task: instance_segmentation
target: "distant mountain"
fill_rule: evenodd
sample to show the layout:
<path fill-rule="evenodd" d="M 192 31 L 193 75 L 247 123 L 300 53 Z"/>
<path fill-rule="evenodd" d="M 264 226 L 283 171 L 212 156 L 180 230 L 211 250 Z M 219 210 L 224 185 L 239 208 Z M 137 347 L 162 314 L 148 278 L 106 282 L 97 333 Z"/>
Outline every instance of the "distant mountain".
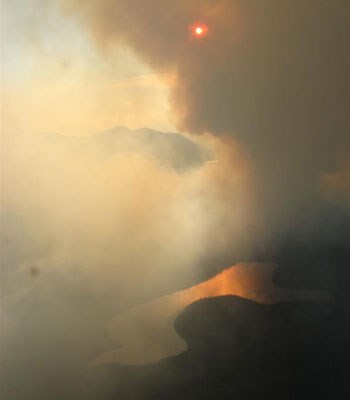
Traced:
<path fill-rule="evenodd" d="M 138 154 L 156 162 L 164 168 L 176 170 L 179 173 L 201 166 L 207 161 L 212 160 L 211 150 L 178 133 L 163 132 L 147 128 L 143 128 L 132 130 L 125 127 L 115 127 L 111 129 L 97 133 L 91 136 L 75 137 L 77 136 L 68 136 L 57 133 L 44 133 L 35 136 L 35 144 L 49 144 L 54 147 L 54 151 L 62 150 L 73 153 L 77 151 L 88 150 L 105 157 L 131 153 Z"/>
<path fill-rule="evenodd" d="M 99 149 L 106 154 L 113 154 L 125 152 L 137 152 L 148 158 L 156 160 L 163 166 L 169 168 L 173 168 L 179 172 L 202 165 L 205 162 L 211 159 L 209 150 L 178 133 L 167 133 L 146 128 L 131 130 L 125 127 L 116 127 L 109 130 L 96 134 L 92 138 Z"/>

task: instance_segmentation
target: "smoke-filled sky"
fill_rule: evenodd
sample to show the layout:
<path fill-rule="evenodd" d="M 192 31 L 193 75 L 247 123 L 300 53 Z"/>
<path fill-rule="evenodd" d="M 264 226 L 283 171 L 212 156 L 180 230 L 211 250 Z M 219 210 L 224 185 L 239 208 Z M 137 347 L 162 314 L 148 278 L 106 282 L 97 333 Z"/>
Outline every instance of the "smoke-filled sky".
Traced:
<path fill-rule="evenodd" d="M 16 0 L 3 3 L 2 74 L 2 276 L 4 361 L 9 387 L 16 387 L 24 371 L 31 370 L 15 400 L 37 398 L 77 398 L 83 374 L 71 365 L 85 365 L 110 348 L 102 328 L 108 320 L 129 306 L 191 286 L 240 261 L 256 261 L 271 256 L 290 238 L 312 246 L 347 245 L 349 238 L 350 172 L 350 65 L 349 38 L 350 1 L 343 0 L 31 0 L 24 2 Z M 70 393 L 55 392 L 51 379 L 60 369 L 67 372 L 63 382 L 75 381 Z M 208 28 L 202 37 L 193 37 L 193 26 L 198 23 Z M 43 385 L 38 378 L 49 364 L 49 372 Z M 38 355 L 41 367 L 31 368 L 34 355 Z M 55 350 L 55 343 L 64 346 L 69 356 Z"/>
<path fill-rule="evenodd" d="M 125 125 L 131 128 L 147 126 L 164 130 L 174 129 L 167 102 L 167 86 L 171 79 L 170 75 L 160 75 L 154 71 L 127 46 L 121 45 L 114 48 L 106 59 L 90 40 L 86 33 L 77 26 L 75 19 L 61 13 L 59 2 L 48 0 L 32 0 L 25 2 L 15 0 L 3 3 L 3 39 L 2 43 L 3 93 L 3 124 L 7 127 L 19 130 L 50 131 L 73 135 L 86 135 L 115 126 Z"/>
<path fill-rule="evenodd" d="M 188 132 L 232 135 L 247 151 L 260 174 L 259 179 L 262 183 L 261 194 L 275 214 L 275 202 L 286 204 L 304 202 L 298 192 L 311 192 L 310 187 L 325 174 L 334 174 L 334 185 L 338 187 L 339 170 L 347 168 L 349 127 L 348 108 L 349 101 L 348 2 L 340 0 L 335 2 L 311 0 L 306 2 L 285 0 L 251 1 L 121 1 L 32 0 L 21 6 L 14 1 L 4 5 L 4 122 L 21 128 L 77 134 L 91 133 L 118 125 L 133 127 L 147 126 L 162 129 L 176 128 Z M 189 25 L 201 20 L 210 27 L 207 37 L 196 40 L 190 37 Z M 287 216 L 290 208 L 285 207 L 280 218 Z M 170 94 L 170 107 L 167 100 Z"/>
<path fill-rule="evenodd" d="M 313 0 L 307 2 L 286 0 L 250 1 L 134 1 L 94 1 L 86 3 L 68 0 L 63 2 L 67 13 L 76 17 L 102 51 L 107 52 L 117 44 L 126 42 L 150 65 L 160 73 L 174 71 L 175 81 L 171 88 L 171 103 L 177 118 L 178 126 L 187 131 L 198 133 L 228 134 L 234 136 L 247 150 L 259 172 L 259 179 L 262 183 L 263 201 L 267 201 L 275 214 L 275 204 L 303 203 L 316 181 L 323 173 L 335 172 L 349 154 L 349 72 L 348 27 L 349 5 L 346 0 L 333 2 Z M 189 38 L 188 27 L 196 21 L 202 21 L 210 27 L 208 37 L 200 41 Z M 289 215 L 289 207 L 280 210 L 282 219 Z"/>

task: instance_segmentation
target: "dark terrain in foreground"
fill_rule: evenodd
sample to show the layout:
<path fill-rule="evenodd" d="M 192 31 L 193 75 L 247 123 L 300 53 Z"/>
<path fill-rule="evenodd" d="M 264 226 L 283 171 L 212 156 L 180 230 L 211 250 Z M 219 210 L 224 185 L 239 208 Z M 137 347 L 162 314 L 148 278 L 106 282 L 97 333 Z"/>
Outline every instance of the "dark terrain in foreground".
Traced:
<path fill-rule="evenodd" d="M 290 255 L 281 261 L 281 267 L 276 271 L 275 280 L 279 285 L 298 288 L 327 289 L 330 294 L 330 301 L 281 303 L 273 305 L 263 305 L 233 296 L 205 299 L 192 304 L 178 318 L 175 325 L 178 332 L 188 343 L 188 351 L 178 356 L 169 358 L 153 365 L 134 367 L 116 366 L 109 369 L 109 373 L 115 374 L 117 382 L 114 398 L 119 400 L 238 399 L 271 399 L 280 400 L 341 399 L 350 398 L 350 322 L 349 273 L 349 250 L 346 246 L 341 249 L 329 247 L 317 252 L 318 257 L 305 246 L 301 246 L 289 264 Z M 316 267 L 310 269 L 312 261 Z"/>
<path fill-rule="evenodd" d="M 269 306 L 259 305 L 247 300 L 229 296 L 199 301 L 191 305 L 179 318 L 176 323 L 177 330 L 188 341 L 189 349 L 186 353 L 150 366 L 138 367 L 117 367 L 115 371 L 119 382 L 119 387 L 115 394 L 115 399 L 251 399 L 312 399 L 317 398 L 339 399 L 348 398 L 349 382 L 349 310 L 344 308 L 338 302 L 318 303 L 302 302 Z"/>

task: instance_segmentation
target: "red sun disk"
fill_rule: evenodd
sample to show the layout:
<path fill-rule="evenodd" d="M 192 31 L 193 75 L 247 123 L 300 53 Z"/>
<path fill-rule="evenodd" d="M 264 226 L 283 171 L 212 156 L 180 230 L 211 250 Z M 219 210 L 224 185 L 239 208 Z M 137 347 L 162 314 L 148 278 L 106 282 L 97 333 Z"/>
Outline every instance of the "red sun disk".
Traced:
<path fill-rule="evenodd" d="M 192 34 L 193 36 L 198 38 L 206 36 L 208 32 L 208 28 L 205 24 L 201 24 L 197 23 L 193 25 L 192 24 L 191 31 L 192 29 Z"/>

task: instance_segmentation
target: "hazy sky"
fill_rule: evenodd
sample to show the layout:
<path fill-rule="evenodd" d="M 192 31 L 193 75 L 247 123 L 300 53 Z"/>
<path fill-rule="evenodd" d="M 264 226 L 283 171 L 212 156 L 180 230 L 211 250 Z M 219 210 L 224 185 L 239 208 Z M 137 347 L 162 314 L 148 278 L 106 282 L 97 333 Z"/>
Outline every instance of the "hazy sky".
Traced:
<path fill-rule="evenodd" d="M 110 60 L 113 49 L 121 44 L 129 46 L 157 73 L 174 75 L 170 90 L 170 105 L 178 129 L 194 133 L 208 132 L 216 135 L 233 137 L 250 158 L 256 178 L 256 187 L 264 208 L 262 212 L 272 218 L 282 231 L 286 224 L 294 223 L 297 215 L 313 208 L 325 175 L 334 175 L 336 180 L 348 175 L 347 161 L 349 153 L 349 74 L 348 29 L 349 1 L 343 0 L 334 2 L 313 0 L 306 1 L 272 0 L 261 2 L 254 0 L 214 0 L 162 1 L 114 0 L 82 2 L 77 0 L 60 0 L 65 14 L 73 18 L 105 57 Z M 208 35 L 200 40 L 191 37 L 191 25 L 200 20 L 209 26 Z"/>
<path fill-rule="evenodd" d="M 3 96 L 3 123 L 5 127 L 23 130 L 59 132 L 64 134 L 81 135 L 92 133 L 115 126 L 123 125 L 131 127 L 147 126 L 163 130 L 174 130 L 167 100 L 170 75 L 157 74 L 136 56 L 131 49 L 122 44 L 117 45 L 110 49 L 107 57 L 98 50 L 91 41 L 90 36 L 77 25 L 75 19 L 67 15 L 63 15 L 56 2 L 49 0 L 35 0 L 25 1 L 16 0 L 3 3 L 3 36 L 2 40 Z"/>

